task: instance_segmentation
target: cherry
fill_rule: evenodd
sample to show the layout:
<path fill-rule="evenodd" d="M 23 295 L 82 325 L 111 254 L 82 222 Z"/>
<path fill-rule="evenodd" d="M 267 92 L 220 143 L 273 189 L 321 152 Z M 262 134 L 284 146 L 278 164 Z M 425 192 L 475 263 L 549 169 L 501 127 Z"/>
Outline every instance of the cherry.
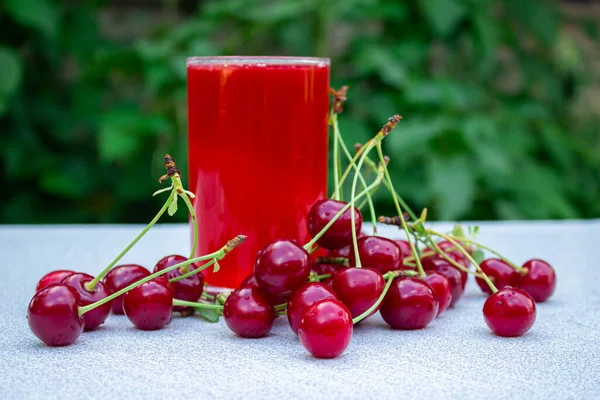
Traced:
<path fill-rule="evenodd" d="M 463 278 L 461 272 L 455 267 L 445 260 L 433 257 L 428 257 L 421 260 L 423 268 L 427 271 L 435 271 L 446 277 L 450 285 L 452 295 L 452 299 L 450 303 L 451 306 L 455 305 L 462 296 L 464 292 Z"/>
<path fill-rule="evenodd" d="M 349 208 L 337 219 L 319 239 L 317 243 L 320 247 L 333 250 L 342 248 L 350 245 L 352 242 L 351 209 Z M 314 237 L 348 204 L 345 202 L 329 199 L 324 199 L 316 202 L 311 208 L 307 217 L 308 229 L 312 237 Z M 357 235 L 361 232 L 362 223 L 363 221 L 362 216 L 359 210 L 354 207 L 355 219 L 355 231 Z"/>
<path fill-rule="evenodd" d="M 344 265 L 336 264 L 320 264 L 314 263 L 313 267 L 313 271 L 319 275 L 326 274 L 333 274 L 338 271 L 348 267 Z M 352 246 L 348 245 L 340 249 L 333 250 L 323 249 L 323 257 L 336 258 L 342 257 L 345 258 L 349 258 L 352 251 Z M 362 231 L 356 236 L 359 238 L 366 236 Z M 312 254 L 314 257 L 315 253 Z"/>
<path fill-rule="evenodd" d="M 62 283 L 72 287 L 80 294 L 80 306 L 85 306 L 108 297 L 112 293 L 103 282 L 98 282 L 92 292 L 86 289 L 84 285 L 94 279 L 94 277 L 85 273 L 74 273 L 63 279 Z M 108 302 L 82 315 L 85 321 L 84 331 L 89 331 L 94 329 L 103 324 L 110 313 L 111 309 L 111 301 Z"/>
<path fill-rule="evenodd" d="M 288 321 L 293 332 L 297 334 L 299 324 L 302 318 L 310 306 L 316 302 L 325 299 L 337 299 L 335 292 L 328 286 L 321 283 L 313 282 L 307 282 L 298 288 L 290 297 L 287 304 L 287 315 Z"/>
<path fill-rule="evenodd" d="M 75 271 L 69 270 L 56 270 L 48 273 L 41 278 L 38 282 L 36 286 L 36 292 L 50 285 L 50 284 L 59 283 L 66 277 L 76 272 Z"/>
<path fill-rule="evenodd" d="M 175 292 L 175 298 L 186 301 L 197 302 L 203 292 L 204 284 L 204 277 L 201 272 L 200 272 L 178 281 L 170 282 Z M 155 266 L 153 272 L 155 273 L 174 265 L 189 260 L 185 257 L 180 255 L 169 255 L 159 260 Z M 196 268 L 195 264 L 190 264 L 187 271 L 182 268 L 178 268 L 163 275 L 169 280 L 180 276 Z M 182 311 L 186 309 L 186 307 L 178 306 L 173 306 L 173 311 Z"/>
<path fill-rule="evenodd" d="M 142 330 L 155 330 L 163 328 L 171 323 L 172 317 L 172 308 L 175 291 L 172 285 L 164 276 L 160 276 L 142 284 L 124 294 L 123 301 L 123 309 L 125 314 L 135 327 Z"/>
<path fill-rule="evenodd" d="M 275 312 L 273 307 L 258 287 L 252 286 L 244 286 L 235 290 L 228 296 L 223 309 L 223 314 L 225 322 L 229 329 L 239 336 L 247 338 L 257 338 L 265 336 L 272 328 L 275 320 Z"/>
<path fill-rule="evenodd" d="M 298 329 L 298 335 L 301 343 L 314 357 L 321 358 L 334 358 L 342 354 L 349 344 L 353 333 L 353 325 L 350 313 L 346 306 L 338 300 L 332 299 L 326 299 L 317 302 L 310 306 L 301 320 Z"/>
<path fill-rule="evenodd" d="M 429 271 L 428 276 L 422 279 L 430 285 L 434 293 L 435 298 L 438 302 L 438 311 L 437 315 L 441 314 L 444 311 L 449 307 L 452 299 L 451 285 L 446 277 L 440 273 L 433 271 Z"/>
<path fill-rule="evenodd" d="M 446 264 L 450 265 L 454 268 L 460 273 L 461 277 L 461 285 L 464 292 L 465 285 L 468 280 L 468 272 L 464 271 L 457 268 L 448 261 L 440 254 L 434 254 L 432 255 L 426 255 L 421 258 L 421 262 L 424 269 L 435 269 L 430 267 L 426 268 L 425 265 Z M 464 263 L 463 264 L 463 259 L 458 256 L 454 253 L 448 253 L 448 256 L 456 262 L 466 267 Z"/>
<path fill-rule="evenodd" d="M 266 297 L 269 302 L 273 306 L 286 303 L 287 301 L 286 297 L 277 296 L 273 296 L 266 293 L 261 289 L 261 293 Z M 240 283 L 239 287 L 251 286 L 260 289 L 260 287 L 257 282 L 253 271 Z"/>
<path fill-rule="evenodd" d="M 355 268 L 353 267 L 340 271 L 333 276 L 332 283 L 332 287 L 339 299 L 347 307 L 350 312 L 352 317 L 356 318 L 372 306 L 377 301 L 385 286 L 385 281 L 381 273 L 377 270 L 369 268 Z M 372 315 L 378 310 L 374 310 L 370 315 Z"/>
<path fill-rule="evenodd" d="M 491 258 L 480 263 L 480 267 L 484 273 L 488 276 L 497 289 L 500 289 L 506 286 L 516 287 L 519 279 L 519 275 L 517 271 L 507 263 L 499 259 Z M 492 291 L 482 278 L 477 277 L 476 282 L 484 293 L 492 294 Z"/>
<path fill-rule="evenodd" d="M 437 316 L 439 306 L 434 294 L 433 289 L 424 281 L 419 279 L 407 277 L 401 277 L 394 279 L 381 305 L 380 311 L 381 315 L 386 323 L 395 329 L 420 329 L 425 327 Z"/>
<path fill-rule="evenodd" d="M 457 249 L 455 245 L 448 241 L 442 241 L 437 243 L 438 247 L 448 253 L 453 259 L 467 268 L 470 268 L 470 263 L 466 256 L 459 250 Z M 472 248 L 469 246 L 465 246 L 457 241 L 471 256 L 472 254 Z M 447 252 L 446 250 L 452 248 L 454 249 Z"/>
<path fill-rule="evenodd" d="M 412 250 L 408 241 L 399 239 L 398 240 L 394 240 L 401 250 L 404 258 L 408 257 L 408 256 L 412 255 Z M 410 268 L 402 266 L 401 265 L 401 269 L 410 269 Z"/>
<path fill-rule="evenodd" d="M 488 326 L 496 335 L 508 337 L 512 337 L 521 336 L 533 326 L 536 318 L 536 307 L 534 299 L 526 292 L 523 290 L 509 286 L 506 286 L 487 298 L 483 307 L 483 313 L 485 321 Z"/>
<path fill-rule="evenodd" d="M 70 286 L 60 283 L 56 283 L 47 286 L 36 293 L 30 302 L 28 309 L 27 318 L 29 327 L 36 337 L 49 346 L 64 346 L 75 342 L 84 330 L 84 318 L 79 313 L 80 296 L 78 292 Z"/>
<path fill-rule="evenodd" d="M 141 279 L 150 275 L 150 272 L 142 266 L 135 264 L 127 264 L 114 267 L 109 271 L 103 280 L 104 283 L 111 292 L 114 293 L 124 288 Z M 115 314 L 122 315 L 124 314 L 123 305 L 123 295 L 122 295 L 112 300 L 112 312 Z"/>
<path fill-rule="evenodd" d="M 263 250 L 259 252 L 255 265 L 255 277 L 261 289 L 266 293 L 270 295 L 287 297 L 296 289 L 306 281 L 311 271 L 312 263 L 309 253 L 302 247 L 294 241 L 284 240 L 278 240 L 266 246 Z"/>
<path fill-rule="evenodd" d="M 524 275 L 520 274 L 518 286 L 525 291 L 537 302 L 544 302 L 553 294 L 556 286 L 556 275 L 554 269 L 545 261 L 537 259 L 533 259 L 528 261 L 522 266 Z"/>
<path fill-rule="evenodd" d="M 361 264 L 367 267 L 375 269 L 383 274 L 389 271 L 401 269 L 403 261 L 403 254 L 401 248 L 395 241 L 385 238 L 373 236 L 366 236 L 357 240 L 358 250 Z M 349 260 L 350 266 L 355 266 L 356 262 L 355 258 L 354 251 L 351 251 Z"/>

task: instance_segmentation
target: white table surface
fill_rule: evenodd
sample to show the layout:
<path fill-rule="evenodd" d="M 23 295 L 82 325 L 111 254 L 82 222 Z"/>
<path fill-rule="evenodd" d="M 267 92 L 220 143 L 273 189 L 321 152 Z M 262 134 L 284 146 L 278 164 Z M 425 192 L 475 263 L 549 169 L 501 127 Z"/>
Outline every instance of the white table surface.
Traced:
<path fill-rule="evenodd" d="M 509 339 L 493 336 L 484 323 L 481 310 L 484 299 L 474 281 L 470 281 L 463 299 L 426 328 L 418 331 L 392 331 L 377 315 L 356 328 L 351 344 L 342 356 L 333 360 L 317 360 L 308 355 L 289 328 L 285 318 L 278 318 L 271 334 L 266 338 L 250 340 L 235 337 L 223 323 L 211 324 L 196 318 L 175 318 L 170 326 L 160 331 L 146 332 L 134 329 L 125 317 L 112 315 L 98 331 L 83 334 L 75 344 L 62 348 L 45 347 L 29 331 L 26 321 L 26 310 L 37 280 L 52 269 L 67 268 L 96 274 L 142 227 L 133 225 L 31 226 L 0 226 L 0 248 L 2 271 L 0 279 L 0 399 L 44 398 L 103 399 L 233 398 L 256 399 L 306 398 L 475 399 L 600 399 L 600 220 L 591 221 L 482 223 L 480 241 L 490 245 L 520 264 L 531 257 L 544 258 L 556 268 L 558 277 L 557 291 L 551 300 L 538 306 L 537 322 L 524 337 Z M 151 267 L 162 255 L 186 251 L 189 239 L 187 225 L 161 225 L 149 233 L 123 260 Z M 386 227 L 382 232 L 387 236 L 399 236 L 397 230 Z M 436 228 L 447 229 L 449 224 L 438 223 Z M 167 233 L 176 240 L 164 241 Z"/>

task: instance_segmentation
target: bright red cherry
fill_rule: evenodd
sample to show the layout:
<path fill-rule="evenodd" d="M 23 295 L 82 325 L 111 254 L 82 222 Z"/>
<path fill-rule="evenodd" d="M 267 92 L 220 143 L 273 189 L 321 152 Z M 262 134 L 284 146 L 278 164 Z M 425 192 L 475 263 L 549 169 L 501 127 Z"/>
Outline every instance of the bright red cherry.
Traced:
<path fill-rule="evenodd" d="M 491 258 L 480 263 L 480 267 L 484 273 L 485 273 L 498 289 L 508 286 L 517 287 L 519 279 L 519 275 L 517 271 L 507 263 L 499 259 Z M 476 282 L 484 293 L 492 294 L 492 291 L 482 278 L 477 277 Z"/>
<path fill-rule="evenodd" d="M 170 283 L 175 291 L 175 298 L 179 300 L 197 302 L 203 292 L 204 284 L 204 277 L 201 272 L 199 272 L 184 279 L 172 282 Z M 154 268 L 153 272 L 155 273 L 174 265 L 189 260 L 185 257 L 180 255 L 169 255 L 159 260 Z M 178 268 L 163 275 L 165 277 L 169 280 L 180 276 L 187 272 L 188 272 L 197 268 L 196 264 L 189 264 L 189 271 L 184 271 L 183 268 Z M 187 307 L 178 306 L 174 306 L 173 311 L 183 311 Z"/>
<path fill-rule="evenodd" d="M 247 338 L 257 338 L 265 336 L 272 328 L 275 320 L 275 312 L 273 307 L 258 287 L 250 286 L 244 286 L 235 290 L 228 296 L 223 309 L 223 314 L 225 322 L 229 329 L 239 336 Z"/>
<path fill-rule="evenodd" d="M 498 336 L 511 337 L 521 336 L 533 326 L 536 318 L 536 307 L 534 299 L 526 292 L 520 289 L 507 286 L 490 296 L 486 299 L 483 308 L 483 313 L 485 321 L 489 328 Z"/>
<path fill-rule="evenodd" d="M 297 334 L 299 324 L 307 309 L 313 304 L 318 301 L 326 299 L 337 299 L 335 292 L 328 286 L 324 284 L 315 282 L 307 282 L 294 291 L 287 303 L 287 313 L 288 321 L 293 332 Z"/>
<path fill-rule="evenodd" d="M 367 268 L 356 268 L 352 267 L 338 272 L 333 276 L 332 283 L 332 287 L 339 299 L 347 307 L 350 312 L 352 317 L 356 318 L 367 310 L 377 301 L 385 286 L 385 281 L 381 273 L 375 269 Z M 378 310 L 376 309 L 369 315 L 372 315 Z"/>
<path fill-rule="evenodd" d="M 404 257 L 407 257 L 411 255 L 412 253 L 409 242 L 405 240 L 397 239 L 398 240 L 394 240 L 394 241 L 400 248 Z"/>
<path fill-rule="evenodd" d="M 423 268 L 427 271 L 435 271 L 446 277 L 451 287 L 452 299 L 450 303 L 451 306 L 455 305 L 462 296 L 464 292 L 463 276 L 460 271 L 445 260 L 433 257 L 428 257 L 421 260 Z"/>
<path fill-rule="evenodd" d="M 385 322 L 393 328 L 408 330 L 425 328 L 437 315 L 439 306 L 434 294 L 433 289 L 425 282 L 416 278 L 404 277 L 394 279 L 381 305 L 380 312 Z"/>
<path fill-rule="evenodd" d="M 78 292 L 73 288 L 67 285 L 59 283 L 55 283 L 45 287 L 35 294 L 29 304 L 27 316 L 29 327 L 36 337 L 49 346 L 64 346 L 75 342 L 84 330 L 84 319 L 79 314 L 80 297 Z"/>
<path fill-rule="evenodd" d="M 553 295 L 556 285 L 556 275 L 554 269 L 545 261 L 537 259 L 533 259 L 526 262 L 522 267 L 525 274 L 519 276 L 519 287 L 523 290 L 530 294 L 533 299 L 537 302 L 543 302 Z"/>
<path fill-rule="evenodd" d="M 308 279 L 312 265 L 312 261 L 308 252 L 301 246 L 294 241 L 286 240 L 277 240 L 264 248 L 258 255 L 255 265 L 255 277 L 261 289 L 269 295 L 287 297 Z"/>
<path fill-rule="evenodd" d="M 76 272 L 75 271 L 69 270 L 56 270 L 48 273 L 41 278 L 38 282 L 36 286 L 36 292 L 50 285 L 50 284 L 59 283 L 66 277 Z"/>
<path fill-rule="evenodd" d="M 437 272 L 433 271 L 429 271 L 428 275 L 423 280 L 428 283 L 431 287 L 434 293 L 435 298 L 439 303 L 437 316 L 447 309 L 450 305 L 452 298 L 451 286 L 447 278 L 443 275 Z"/>
<path fill-rule="evenodd" d="M 142 330 L 155 330 L 163 328 L 171 323 L 172 317 L 172 306 L 175 292 L 171 284 L 163 275 L 142 284 L 124 294 L 123 303 L 123 307 L 125 314 L 135 327 Z"/>
<path fill-rule="evenodd" d="M 120 265 L 115 267 L 108 272 L 103 281 L 109 290 L 114 293 L 136 282 L 145 277 L 149 276 L 150 272 L 142 266 L 135 264 L 127 264 L 125 265 Z M 124 314 L 123 305 L 123 295 L 122 295 L 112 300 L 112 312 L 115 314 L 122 315 Z"/>
<path fill-rule="evenodd" d="M 358 250 L 362 266 L 375 269 L 383 274 L 389 271 L 402 269 L 403 254 L 399 245 L 394 241 L 386 238 L 373 236 L 366 236 L 357 240 Z M 354 255 L 354 251 L 351 251 L 349 260 L 350 266 L 356 266 L 356 261 Z"/>
<path fill-rule="evenodd" d="M 442 241 L 437 244 L 440 249 L 446 251 L 451 248 L 453 249 L 448 252 L 452 257 L 453 259 L 469 269 L 470 263 L 466 256 L 459 250 L 455 246 L 455 245 L 448 241 Z M 461 246 L 472 256 L 472 247 L 462 244 Z"/>
<path fill-rule="evenodd" d="M 317 242 L 320 247 L 333 250 L 342 248 L 348 246 L 352 243 L 351 215 L 351 209 L 349 208 L 337 219 L 321 237 Z M 314 237 L 348 204 L 345 202 L 329 199 L 324 199 L 316 202 L 311 208 L 307 216 L 308 229 L 312 237 Z M 363 221 L 362 216 L 359 210 L 354 207 L 355 219 L 355 231 L 357 235 L 361 232 L 362 223 Z"/>
<path fill-rule="evenodd" d="M 86 289 L 84 285 L 94 279 L 94 277 L 85 273 L 74 273 L 63 279 L 62 283 L 72 287 L 80 294 L 80 306 L 85 306 L 106 298 L 112 293 L 102 281 L 98 282 L 92 292 Z M 103 324 L 109 315 L 111 310 L 111 301 L 108 302 L 82 315 L 85 321 L 84 331 L 89 331 L 94 329 Z"/>
<path fill-rule="evenodd" d="M 327 359 L 337 357 L 342 354 L 349 344 L 352 336 L 353 330 L 352 319 L 350 313 L 344 304 L 338 300 L 330 299 L 326 299 L 315 303 L 308 308 L 300 323 L 298 330 L 298 335 L 301 343 L 314 357 Z"/>

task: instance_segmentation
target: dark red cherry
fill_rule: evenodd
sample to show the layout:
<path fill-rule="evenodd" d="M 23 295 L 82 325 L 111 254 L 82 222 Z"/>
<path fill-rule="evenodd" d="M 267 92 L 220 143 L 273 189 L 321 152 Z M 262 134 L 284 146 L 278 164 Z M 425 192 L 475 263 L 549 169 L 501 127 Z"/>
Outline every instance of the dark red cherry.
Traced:
<path fill-rule="evenodd" d="M 517 271 L 507 263 L 499 259 L 490 258 L 480 263 L 480 267 L 482 270 L 490 279 L 498 289 L 508 286 L 517 287 L 519 276 Z M 484 293 L 492 294 L 492 291 L 482 278 L 477 277 L 476 282 Z"/>
<path fill-rule="evenodd" d="M 389 271 L 401 269 L 403 258 L 403 254 L 399 245 L 394 241 L 386 238 L 373 236 L 366 236 L 357 240 L 359 254 L 362 266 L 375 269 L 383 274 Z M 351 251 L 349 262 L 352 267 L 356 265 L 354 251 Z"/>
<path fill-rule="evenodd" d="M 349 208 L 339 217 L 321 237 L 317 242 L 320 247 L 333 250 L 342 248 L 348 246 L 352 243 L 351 215 L 351 209 Z M 325 199 L 316 202 L 309 211 L 307 219 L 308 229 L 312 237 L 316 236 L 333 218 L 340 211 L 348 204 L 345 202 L 329 199 Z M 359 210 L 354 207 L 355 219 L 355 231 L 357 235 L 361 232 L 362 223 L 363 221 L 362 216 Z"/>
<path fill-rule="evenodd" d="M 228 296 L 223 309 L 223 314 L 225 322 L 229 329 L 239 336 L 247 338 L 257 338 L 265 336 L 272 328 L 275 318 L 275 312 L 273 307 L 258 287 L 250 286 L 244 286 L 235 290 Z"/>
<path fill-rule="evenodd" d="M 437 243 L 438 247 L 446 252 L 446 250 L 452 248 L 448 253 L 452 256 L 454 260 L 462 264 L 465 268 L 469 268 L 470 264 L 469 260 L 467 258 L 461 251 L 457 249 L 455 245 L 450 242 L 446 241 L 441 242 Z M 472 247 L 459 243 L 471 256 L 472 254 Z"/>
<path fill-rule="evenodd" d="M 31 300 L 28 308 L 27 317 L 29 326 L 34 335 L 44 343 L 50 346 L 64 346 L 75 342 L 84 330 L 84 318 L 79 315 L 80 296 L 78 292 L 73 288 L 67 285 L 59 283 L 55 283 L 47 286 L 36 293 Z"/>
<path fill-rule="evenodd" d="M 62 283 L 72 287 L 80 294 L 80 306 L 88 305 L 108 297 L 112 293 L 102 281 L 98 282 L 93 291 L 87 290 L 84 285 L 94 279 L 94 277 L 85 273 L 74 273 L 63 279 Z M 103 324 L 106 319 L 109 315 L 111 310 L 111 301 L 108 302 L 82 315 L 85 321 L 84 331 L 89 331 L 94 329 Z"/>
<path fill-rule="evenodd" d="M 424 269 L 431 269 L 431 267 L 425 267 L 425 265 L 429 265 L 441 263 L 450 265 L 454 268 L 460 273 L 461 277 L 461 285 L 464 292 L 464 289 L 468 280 L 468 272 L 464 271 L 457 268 L 448 261 L 440 254 L 435 254 L 431 255 L 422 256 L 421 261 Z M 461 258 L 457 256 L 453 253 L 449 253 L 448 256 L 449 257 L 461 265 L 466 267 Z"/>
<path fill-rule="evenodd" d="M 135 264 L 127 264 L 125 265 L 120 265 L 115 267 L 108 272 L 103 281 L 109 290 L 114 293 L 124 288 L 141 279 L 150 275 L 150 272 L 142 266 Z M 115 314 L 122 315 L 124 314 L 123 307 L 123 295 L 122 295 L 112 300 L 112 312 Z"/>
<path fill-rule="evenodd" d="M 199 299 L 203 291 L 204 285 L 204 277 L 201 272 L 199 272 L 184 279 L 172 282 L 170 283 L 175 291 L 175 298 L 181 300 L 195 302 Z M 189 259 L 180 255 L 170 255 L 159 260 L 154 268 L 153 272 L 156 273 L 176 264 L 187 261 Z M 178 268 L 163 275 L 165 277 L 169 280 L 180 276 L 198 267 L 194 264 L 189 264 L 189 271 L 184 271 L 183 268 Z M 175 306 L 173 308 L 174 311 L 182 311 L 187 307 Z"/>
<path fill-rule="evenodd" d="M 50 285 L 50 284 L 59 283 L 66 277 L 76 272 L 75 271 L 69 270 L 56 270 L 48 273 L 41 278 L 38 282 L 36 286 L 36 292 Z"/>
<path fill-rule="evenodd" d="M 402 277 L 394 279 L 381 305 L 380 312 L 385 322 L 393 328 L 408 330 L 425 328 L 437 315 L 439 306 L 434 294 L 433 289 L 424 281 L 419 279 L 407 277 Z"/>
<path fill-rule="evenodd" d="M 349 311 L 343 303 L 338 300 L 330 299 L 326 299 L 315 303 L 308 308 L 300 323 L 298 330 L 298 335 L 301 343 L 314 357 L 327 359 L 337 357 L 342 354 L 349 344 L 352 336 L 353 330 L 352 318 Z"/>
<path fill-rule="evenodd" d="M 251 286 L 260 289 L 262 294 L 266 297 L 270 304 L 274 306 L 287 303 L 287 298 L 280 296 L 275 296 L 265 293 L 260 287 L 257 282 L 253 271 L 240 283 L 239 288 L 246 286 Z"/>
<path fill-rule="evenodd" d="M 332 287 L 334 291 L 351 313 L 352 318 L 356 318 L 367 310 L 377 301 L 385 286 L 385 281 L 381 273 L 375 269 L 367 268 L 357 268 L 351 267 L 337 273 L 333 276 Z M 376 309 L 369 315 L 372 315 L 378 310 Z"/>
<path fill-rule="evenodd" d="M 299 323 L 309 307 L 316 302 L 325 299 L 337 299 L 335 292 L 328 286 L 324 284 L 315 282 L 307 282 L 298 288 L 290 297 L 287 304 L 287 313 L 288 321 L 293 332 L 297 334 Z"/>
<path fill-rule="evenodd" d="M 520 289 L 507 286 L 490 296 L 486 299 L 483 308 L 483 313 L 485 321 L 489 328 L 498 336 L 511 337 L 521 336 L 533 326 L 536 318 L 536 307 L 534 299 L 526 292 Z"/>
<path fill-rule="evenodd" d="M 277 240 L 264 248 L 259 254 L 255 263 L 255 277 L 261 289 L 269 295 L 287 297 L 295 290 L 307 280 L 311 270 L 312 264 L 309 253 L 301 246 L 294 241 L 286 240 Z"/>
<path fill-rule="evenodd" d="M 543 302 L 553 295 L 556 285 L 556 275 L 554 269 L 545 261 L 537 259 L 533 259 L 526 262 L 522 267 L 525 274 L 520 274 L 519 279 L 519 287 L 523 290 L 530 294 L 533 299 L 537 302 Z"/>
<path fill-rule="evenodd" d="M 435 298 L 438 302 L 438 315 L 447 309 L 450 305 L 452 298 L 451 286 L 447 278 L 443 275 L 437 272 L 433 271 L 429 271 L 428 276 L 422 279 L 428 283 L 431 287 L 434 293 Z"/>
<path fill-rule="evenodd" d="M 455 305 L 462 296 L 464 292 L 464 287 L 462 275 L 460 271 L 445 260 L 433 257 L 428 257 L 421 260 L 423 268 L 427 271 L 435 271 L 446 277 L 451 287 L 452 299 L 450 303 L 451 306 Z"/>
<path fill-rule="evenodd" d="M 125 314 L 135 327 L 142 330 L 155 330 L 163 328 L 171 323 L 172 317 L 172 308 L 175 291 L 171 284 L 163 275 L 142 284 L 124 294 L 123 301 L 123 308 Z"/>
<path fill-rule="evenodd" d="M 394 241 L 400 248 L 404 257 L 408 257 L 408 256 L 412 255 L 412 250 L 411 250 L 409 242 L 405 240 L 397 239 L 399 240 L 394 240 Z"/>

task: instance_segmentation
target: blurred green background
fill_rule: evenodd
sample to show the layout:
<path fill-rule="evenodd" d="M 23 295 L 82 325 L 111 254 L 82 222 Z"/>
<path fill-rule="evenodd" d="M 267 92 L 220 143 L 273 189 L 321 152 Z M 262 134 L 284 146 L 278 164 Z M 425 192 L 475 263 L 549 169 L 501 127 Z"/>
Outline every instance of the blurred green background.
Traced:
<path fill-rule="evenodd" d="M 596 1 L 558 2 L 535 0 L 334 0 L 106 1 L 0 0 L 0 141 L 2 181 L 0 221 L 6 223 L 148 222 L 164 200 L 149 197 L 159 187 L 155 179 L 163 173 L 162 156 L 169 151 L 183 168 L 186 164 L 186 55 L 296 55 L 332 57 L 332 85 L 350 84 L 350 97 L 340 125 L 349 145 L 370 138 L 390 115 L 400 112 L 405 119 L 385 144 L 393 176 L 402 195 L 415 208 L 428 206 L 430 219 L 535 219 L 600 217 L 600 7 Z M 378 210 L 391 211 L 390 199 L 381 192 L 376 198 Z"/>

